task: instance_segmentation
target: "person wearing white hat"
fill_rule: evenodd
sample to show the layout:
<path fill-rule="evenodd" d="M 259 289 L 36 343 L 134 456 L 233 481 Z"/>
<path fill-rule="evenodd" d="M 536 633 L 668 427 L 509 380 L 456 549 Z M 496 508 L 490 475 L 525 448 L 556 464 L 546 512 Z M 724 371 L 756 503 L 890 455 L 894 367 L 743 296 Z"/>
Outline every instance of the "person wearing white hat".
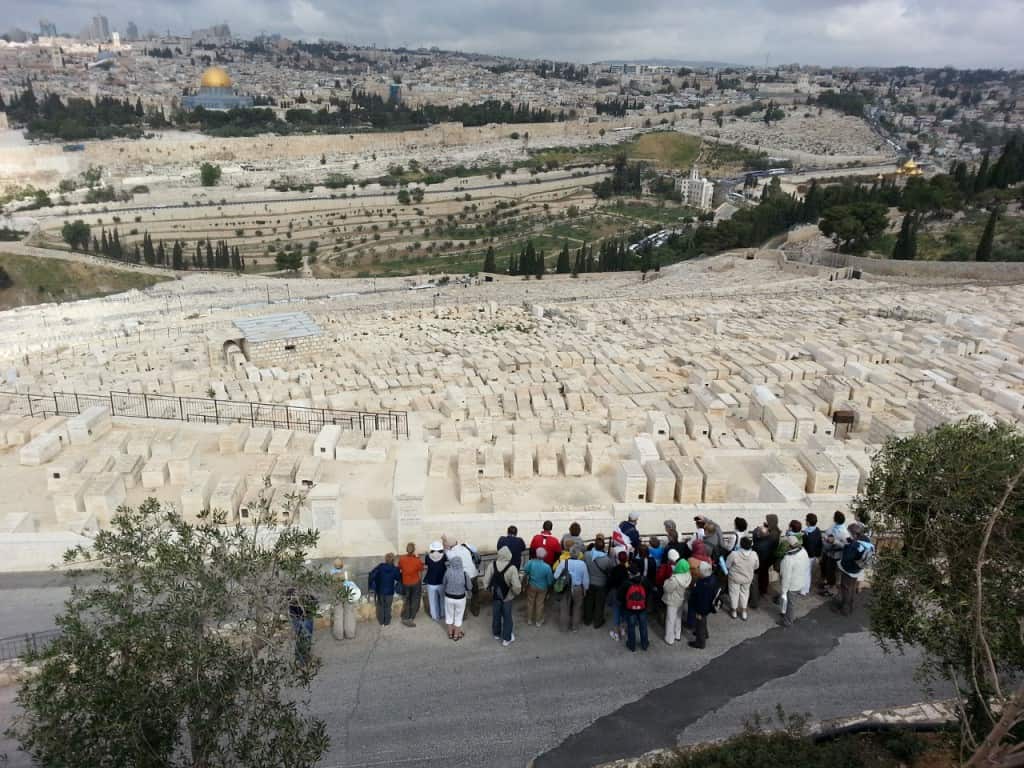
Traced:
<path fill-rule="evenodd" d="M 434 621 L 444 622 L 444 595 L 443 586 L 444 576 L 447 566 L 447 562 L 442 541 L 433 541 L 430 545 L 430 549 L 425 559 L 426 567 L 424 580 L 427 590 L 427 599 L 429 612 Z"/>

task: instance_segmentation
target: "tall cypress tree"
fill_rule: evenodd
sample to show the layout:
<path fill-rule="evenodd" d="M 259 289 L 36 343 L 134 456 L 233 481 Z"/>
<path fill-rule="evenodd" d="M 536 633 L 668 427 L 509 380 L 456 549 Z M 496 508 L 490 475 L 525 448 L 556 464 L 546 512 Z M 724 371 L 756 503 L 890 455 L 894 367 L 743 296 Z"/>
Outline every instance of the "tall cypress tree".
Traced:
<path fill-rule="evenodd" d="M 557 274 L 568 274 L 571 270 L 569 247 L 567 242 L 565 242 L 557 260 L 556 271 Z"/>
<path fill-rule="evenodd" d="M 913 212 L 908 212 L 904 217 L 892 253 L 893 260 L 910 260 L 910 241 L 913 235 Z"/>
<path fill-rule="evenodd" d="M 995 230 L 1000 212 L 998 206 L 992 209 L 981 238 L 975 256 L 975 261 L 991 261 L 994 240 Z"/>
<path fill-rule="evenodd" d="M 989 187 L 989 173 L 990 161 L 989 152 L 985 152 L 983 158 L 976 175 L 975 180 L 974 189 L 975 193 L 980 193 Z"/>
<path fill-rule="evenodd" d="M 489 246 L 486 253 L 483 266 L 483 272 L 492 273 L 496 272 L 496 267 L 495 254 L 493 246 Z"/>

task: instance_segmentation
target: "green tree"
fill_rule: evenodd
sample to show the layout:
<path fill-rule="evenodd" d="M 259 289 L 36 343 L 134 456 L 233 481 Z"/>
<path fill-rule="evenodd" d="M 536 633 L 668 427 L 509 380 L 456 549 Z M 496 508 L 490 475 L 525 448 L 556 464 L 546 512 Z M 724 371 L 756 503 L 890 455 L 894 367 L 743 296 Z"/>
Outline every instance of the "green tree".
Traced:
<path fill-rule="evenodd" d="M 903 219 L 901 226 L 892 254 L 892 258 L 898 260 L 912 260 L 916 258 L 917 245 L 916 244 L 916 225 L 915 216 L 912 212 L 906 214 Z"/>
<path fill-rule="evenodd" d="M 999 206 L 994 206 L 986 223 L 986 225 L 976 251 L 975 256 L 975 261 L 991 261 L 992 255 L 996 226 L 1000 213 Z"/>
<path fill-rule="evenodd" d="M 71 222 L 67 222 L 62 226 L 61 233 L 63 240 L 69 245 L 72 250 L 79 250 L 84 251 L 88 250 L 90 239 L 90 226 L 80 219 Z"/>
<path fill-rule="evenodd" d="M 1024 611 L 1024 591 L 1019 587 L 1024 557 L 1024 431 L 1002 423 L 985 424 L 975 418 L 906 438 L 890 440 L 874 458 L 868 484 L 852 505 L 859 519 L 869 519 L 876 532 L 891 535 L 898 544 L 880 548 L 873 567 L 871 630 L 886 652 L 916 646 L 925 652 L 920 671 L 927 680 L 949 680 L 958 690 L 965 744 L 971 750 L 992 730 L 998 719 L 990 704 L 1006 704 L 1024 675 L 1024 633 L 1020 624 Z M 1021 715 L 1022 689 L 1017 689 L 1015 718 Z"/>
<path fill-rule="evenodd" d="M 279 270 L 297 271 L 301 269 L 303 265 L 303 258 L 300 252 L 294 251 L 282 251 L 277 252 L 275 259 L 275 264 Z"/>
<path fill-rule="evenodd" d="M 202 186 L 213 186 L 217 185 L 221 177 L 222 173 L 220 166 L 205 162 L 200 167 L 200 177 Z"/>
<path fill-rule="evenodd" d="M 56 620 L 62 634 L 37 659 L 40 673 L 25 682 L 17 695 L 19 713 L 8 732 L 41 765 L 129 765 L 141 768 L 218 768 L 236 766 L 305 768 L 317 762 L 329 745 L 324 723 L 306 714 L 295 694 L 307 690 L 320 665 L 296 640 L 289 623 L 289 589 L 302 596 L 313 595 L 326 585 L 325 577 L 303 565 L 319 533 L 285 525 L 268 538 L 266 528 L 277 523 L 263 502 L 252 526 L 228 525 L 223 513 L 204 513 L 196 523 L 186 521 L 173 507 L 149 498 L 136 509 L 120 507 L 109 527 L 96 535 L 88 548 L 78 547 L 66 553 L 65 563 L 87 567 L 94 577 L 87 581 L 75 581 L 63 611 Z"/>
<path fill-rule="evenodd" d="M 410 193 L 408 189 L 402 187 L 397 194 L 397 199 L 400 204 L 405 205 L 409 205 L 411 201 Z"/>
<path fill-rule="evenodd" d="M 820 230 L 827 236 L 832 238 L 840 252 L 856 253 L 864 250 L 870 241 L 884 231 L 888 223 L 886 205 L 878 203 L 853 203 L 831 207 L 825 210 L 819 225 Z"/>
<path fill-rule="evenodd" d="M 545 260 L 545 254 L 543 250 L 538 253 L 534 263 L 534 274 L 537 279 L 542 279 L 546 271 Z"/>
<path fill-rule="evenodd" d="M 571 270 L 570 256 L 568 244 L 569 243 L 565 242 L 561 251 L 560 251 L 556 266 L 556 274 L 569 274 Z"/>
<path fill-rule="evenodd" d="M 495 252 L 493 246 L 489 246 L 486 253 L 482 271 L 488 273 L 493 273 L 497 271 L 496 266 Z"/>

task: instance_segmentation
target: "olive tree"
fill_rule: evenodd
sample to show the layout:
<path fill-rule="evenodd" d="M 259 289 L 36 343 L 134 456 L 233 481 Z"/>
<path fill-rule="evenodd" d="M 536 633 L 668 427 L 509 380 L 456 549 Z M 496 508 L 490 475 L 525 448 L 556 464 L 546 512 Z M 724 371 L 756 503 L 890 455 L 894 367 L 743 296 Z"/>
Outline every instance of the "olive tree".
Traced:
<path fill-rule="evenodd" d="M 957 691 L 966 751 L 1010 749 L 1015 725 L 1023 712 L 1020 692 L 1013 694 L 1024 673 L 1024 492 L 1024 432 L 1005 424 L 988 424 L 972 419 L 913 436 L 889 441 L 873 459 L 871 476 L 863 493 L 853 503 L 857 516 L 870 519 L 876 531 L 893 534 L 898 546 L 880 548 L 874 567 L 871 629 L 885 651 L 918 645 L 925 653 L 920 672 L 925 680 L 945 679 L 953 683 Z"/>
<path fill-rule="evenodd" d="M 291 525 L 278 526 L 264 501 L 252 526 L 227 525 L 221 513 L 206 513 L 191 523 L 172 507 L 151 498 L 135 508 L 121 507 L 108 528 L 96 534 L 90 545 L 68 551 L 64 560 L 76 577 L 92 571 L 91 580 L 77 578 L 57 622 L 61 636 L 36 659 L 41 671 L 23 684 L 16 698 L 22 711 L 7 732 L 40 764 L 53 766 L 112 765 L 210 768 L 230 766 L 299 768 L 314 765 L 329 745 L 324 723 L 306 713 L 309 687 L 319 662 L 297 645 L 288 614 L 289 594 L 312 595 L 326 584 L 326 577 L 306 567 L 307 552 L 316 544 L 318 533 Z"/>

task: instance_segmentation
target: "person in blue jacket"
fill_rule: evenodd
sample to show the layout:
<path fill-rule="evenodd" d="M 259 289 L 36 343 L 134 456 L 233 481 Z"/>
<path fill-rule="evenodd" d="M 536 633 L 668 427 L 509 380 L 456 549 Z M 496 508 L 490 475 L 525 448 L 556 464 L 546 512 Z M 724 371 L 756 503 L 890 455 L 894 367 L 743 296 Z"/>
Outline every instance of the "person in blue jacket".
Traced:
<path fill-rule="evenodd" d="M 394 564 L 394 553 L 387 553 L 383 563 L 378 564 L 370 573 L 368 586 L 369 592 L 375 595 L 378 621 L 383 626 L 388 626 L 391 621 L 391 613 L 393 598 L 396 591 L 396 583 L 401 583 L 401 574 L 399 570 Z"/>

